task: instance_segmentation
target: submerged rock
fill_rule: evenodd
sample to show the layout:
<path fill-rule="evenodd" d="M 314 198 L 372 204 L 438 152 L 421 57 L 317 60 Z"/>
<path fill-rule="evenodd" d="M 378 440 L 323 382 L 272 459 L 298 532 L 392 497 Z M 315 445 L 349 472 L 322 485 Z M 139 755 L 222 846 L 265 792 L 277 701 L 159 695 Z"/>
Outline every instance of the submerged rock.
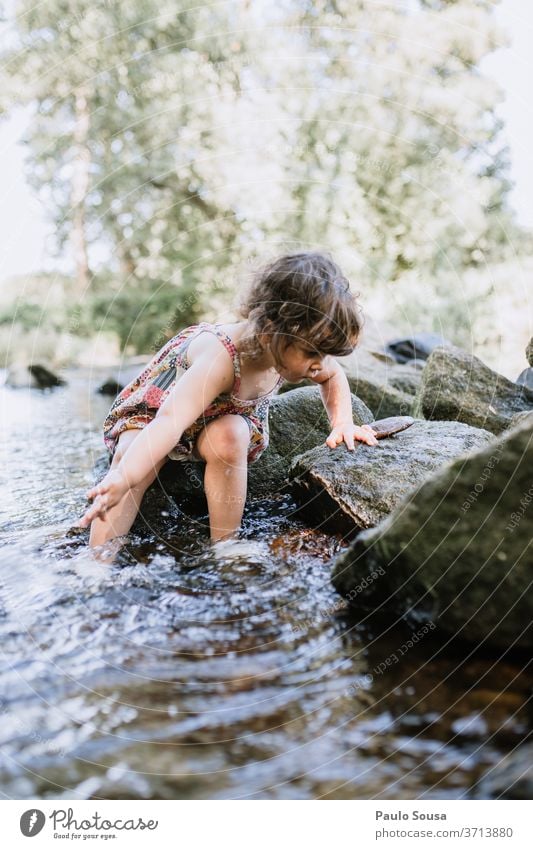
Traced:
<path fill-rule="evenodd" d="M 124 360 L 115 373 L 111 373 L 99 386 L 96 391 L 100 394 L 116 397 L 128 383 L 142 373 L 149 360 L 144 357 L 135 357 Z"/>
<path fill-rule="evenodd" d="M 421 384 L 413 414 L 432 420 L 457 420 L 499 434 L 510 426 L 513 415 L 524 410 L 533 409 L 533 391 L 520 386 L 494 371 L 477 358 L 456 347 L 435 349 L 428 360 L 423 372 Z"/>
<path fill-rule="evenodd" d="M 472 641 L 498 646 L 533 647 L 533 596 L 531 592 L 533 531 L 533 485 L 530 478 L 533 461 L 533 421 L 528 419 L 472 453 L 458 457 L 438 471 L 399 503 L 389 517 L 372 530 L 364 531 L 334 563 L 332 579 L 338 591 L 349 598 L 352 590 L 369 571 L 382 567 L 385 574 L 369 588 L 364 600 L 373 607 L 386 606 L 403 615 L 407 614 L 434 621 L 446 631 Z M 413 432 L 413 428 L 399 437 L 404 443 Z"/>
<path fill-rule="evenodd" d="M 30 373 L 37 382 L 39 388 L 51 388 L 65 385 L 66 381 L 44 366 L 37 364 L 32 364 L 27 367 Z"/>
<path fill-rule="evenodd" d="M 457 422 L 431 422 L 416 420 L 408 429 L 380 441 L 376 447 L 357 442 L 353 452 L 341 445 L 334 450 L 319 445 L 297 457 L 290 469 L 293 496 L 300 505 L 302 512 L 313 520 L 315 526 L 320 523 L 332 529 L 347 531 L 374 527 L 396 507 L 406 495 L 444 464 L 466 451 L 477 448 L 493 439 L 491 433 Z"/>
<path fill-rule="evenodd" d="M 6 379 L 6 384 L 12 388 L 36 388 L 41 389 L 52 388 L 65 385 L 67 383 L 63 378 L 59 377 L 48 368 L 39 364 L 31 364 L 27 366 L 15 366 L 9 369 Z"/>
<path fill-rule="evenodd" d="M 100 394 L 112 397 L 116 397 L 121 391 L 125 386 L 121 384 L 114 378 L 108 378 L 101 384 L 99 386 L 96 391 Z"/>

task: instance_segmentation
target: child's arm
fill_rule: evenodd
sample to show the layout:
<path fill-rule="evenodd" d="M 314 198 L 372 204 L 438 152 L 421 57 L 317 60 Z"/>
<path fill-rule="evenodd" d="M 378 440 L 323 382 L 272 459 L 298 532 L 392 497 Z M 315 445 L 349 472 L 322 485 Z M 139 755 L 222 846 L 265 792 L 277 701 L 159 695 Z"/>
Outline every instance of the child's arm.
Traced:
<path fill-rule="evenodd" d="M 120 462 L 109 471 L 102 481 L 87 493 L 87 498 L 96 500 L 79 522 L 81 527 L 87 527 L 96 516 L 104 516 L 106 511 L 117 504 L 127 492 L 143 480 L 178 442 L 184 430 L 193 423 L 219 394 L 231 390 L 234 380 L 234 372 L 231 358 L 214 335 L 206 333 L 205 344 L 175 386 L 153 419 L 129 446 Z"/>
<path fill-rule="evenodd" d="M 324 360 L 324 366 L 316 378 L 312 378 L 320 387 L 321 396 L 331 424 L 332 430 L 326 440 L 327 445 L 333 448 L 344 441 L 350 450 L 354 450 L 354 440 L 362 441 L 370 445 L 377 445 L 377 439 L 370 425 L 357 426 L 353 423 L 351 393 L 348 381 L 344 372 L 338 362 L 332 357 L 328 356 Z"/>

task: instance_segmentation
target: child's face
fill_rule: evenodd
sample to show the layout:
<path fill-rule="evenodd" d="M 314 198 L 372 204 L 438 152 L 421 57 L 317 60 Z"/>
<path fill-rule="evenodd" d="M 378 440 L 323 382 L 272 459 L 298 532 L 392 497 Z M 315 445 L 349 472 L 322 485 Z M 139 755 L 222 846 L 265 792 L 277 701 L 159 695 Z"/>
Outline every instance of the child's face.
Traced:
<path fill-rule="evenodd" d="M 285 380 L 295 383 L 307 378 L 312 378 L 318 375 L 323 366 L 324 356 L 318 352 L 307 349 L 297 344 L 291 344 L 284 351 L 276 366 L 279 373 Z"/>

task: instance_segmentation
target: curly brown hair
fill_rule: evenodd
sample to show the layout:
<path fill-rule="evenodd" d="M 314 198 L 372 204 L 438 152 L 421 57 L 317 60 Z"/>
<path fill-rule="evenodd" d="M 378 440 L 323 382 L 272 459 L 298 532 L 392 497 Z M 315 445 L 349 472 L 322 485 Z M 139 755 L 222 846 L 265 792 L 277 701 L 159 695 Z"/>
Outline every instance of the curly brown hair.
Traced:
<path fill-rule="evenodd" d="M 350 291 L 349 283 L 329 254 L 318 252 L 302 252 L 282 256 L 266 264 L 253 274 L 252 282 L 240 305 L 240 315 L 250 323 L 250 335 L 243 341 L 242 352 L 252 359 L 261 356 L 264 350 L 259 341 L 259 334 L 267 332 L 271 335 L 270 347 L 276 360 L 290 344 L 296 344 L 301 348 L 323 355 L 345 356 L 351 353 L 356 345 L 363 326 L 363 317 L 355 294 Z"/>

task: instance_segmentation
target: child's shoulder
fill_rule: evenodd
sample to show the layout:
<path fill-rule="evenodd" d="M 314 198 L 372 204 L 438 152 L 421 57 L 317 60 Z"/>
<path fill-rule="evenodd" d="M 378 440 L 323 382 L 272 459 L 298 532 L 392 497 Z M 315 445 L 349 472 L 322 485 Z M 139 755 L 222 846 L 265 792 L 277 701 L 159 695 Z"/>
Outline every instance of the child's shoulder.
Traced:
<path fill-rule="evenodd" d="M 187 346 L 187 359 L 189 366 L 199 357 L 208 354 L 212 356 L 217 356 L 225 351 L 230 355 L 235 369 L 239 371 L 239 359 L 237 351 L 237 344 L 239 329 L 239 324 L 211 324 L 204 322 L 195 327 L 195 331 Z"/>

